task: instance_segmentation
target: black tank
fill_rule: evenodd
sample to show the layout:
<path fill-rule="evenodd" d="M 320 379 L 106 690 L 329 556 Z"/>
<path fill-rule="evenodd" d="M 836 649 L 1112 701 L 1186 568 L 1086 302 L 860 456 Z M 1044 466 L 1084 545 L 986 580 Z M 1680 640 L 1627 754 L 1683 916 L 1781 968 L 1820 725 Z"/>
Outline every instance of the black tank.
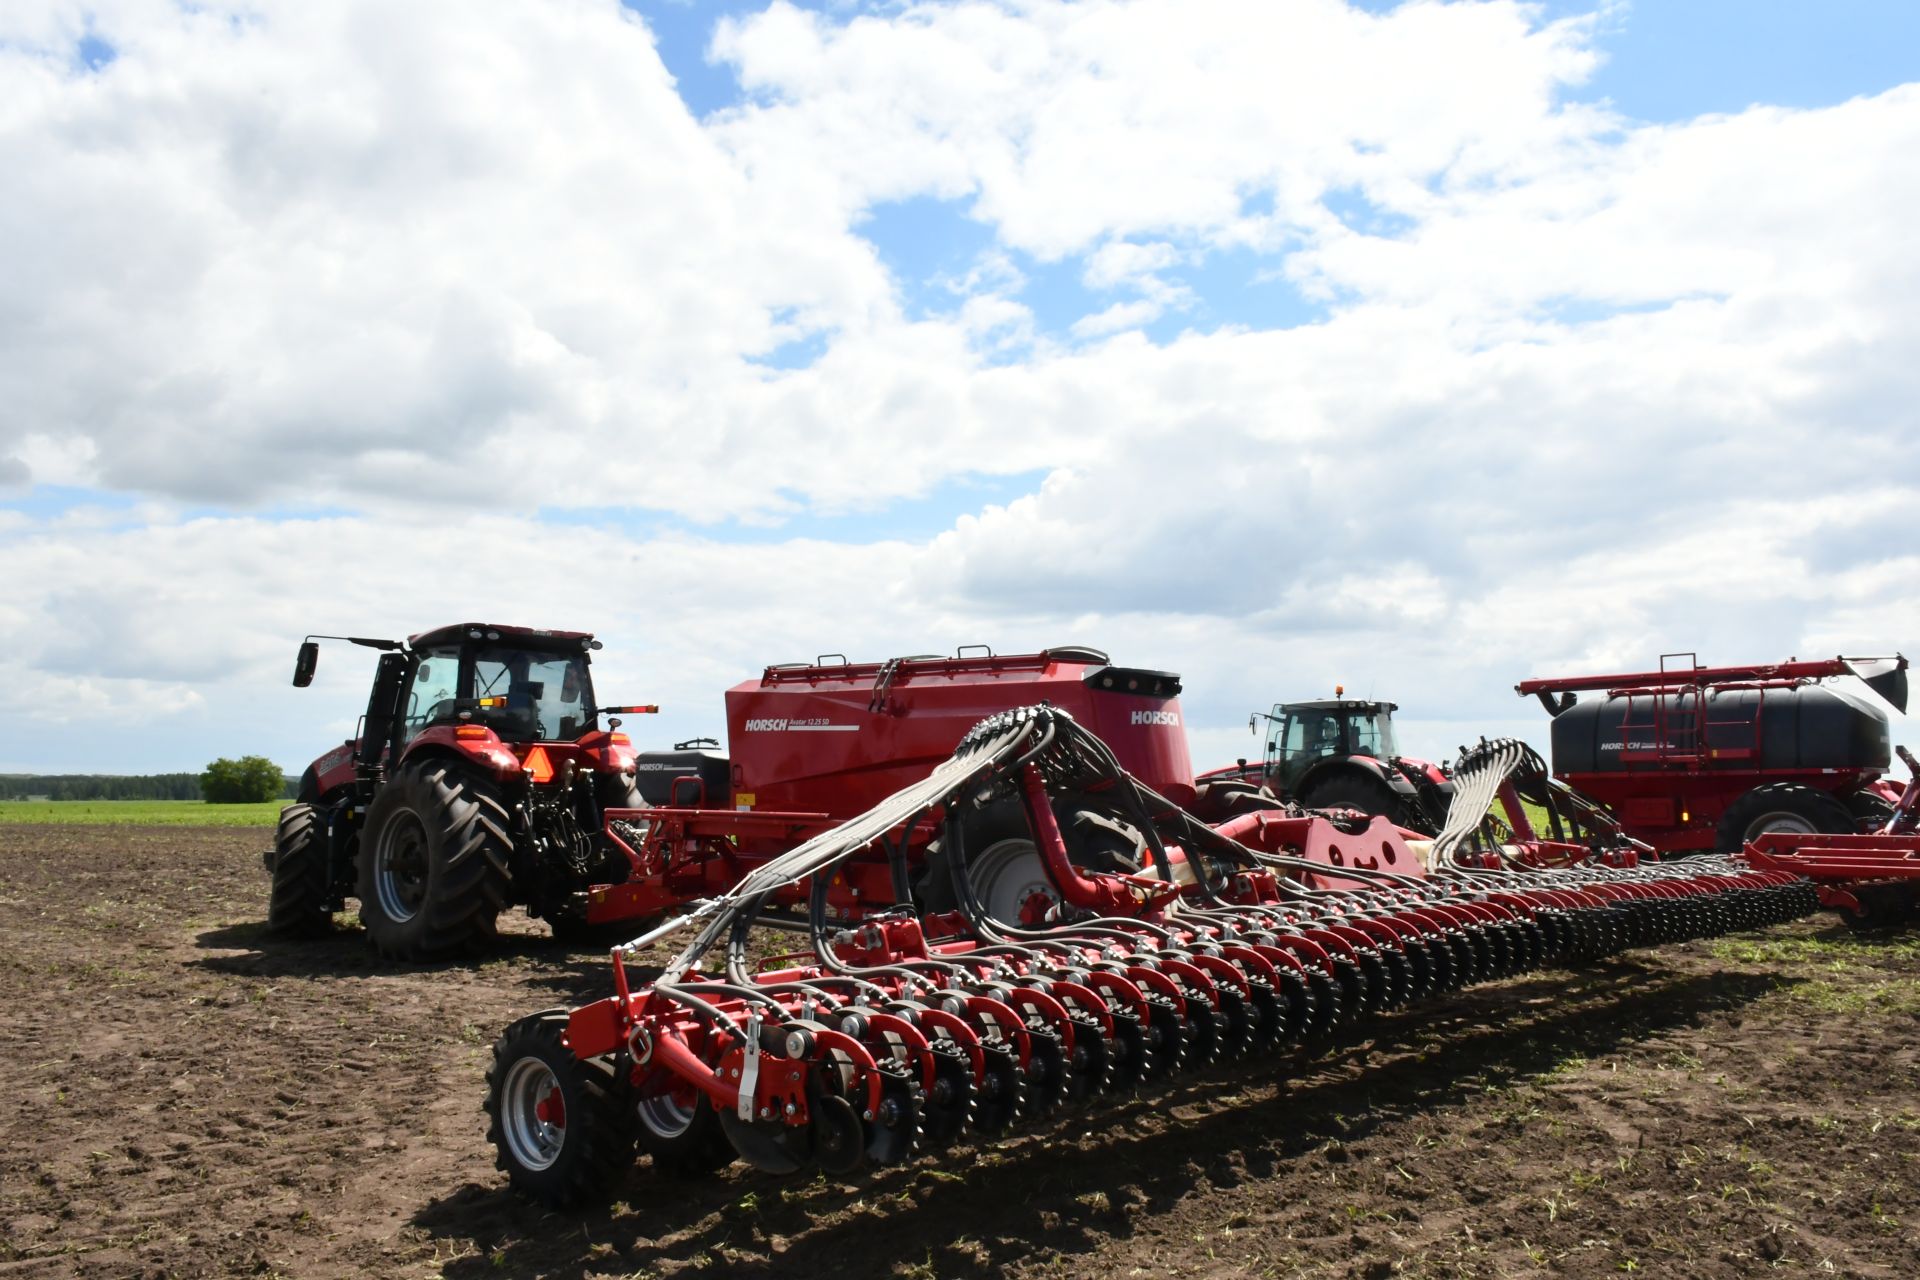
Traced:
<path fill-rule="evenodd" d="M 635 785 L 644 801 L 653 806 L 676 804 L 682 807 L 726 808 L 730 806 L 729 758 L 720 752 L 704 749 L 686 748 L 636 753 Z M 673 785 L 676 778 L 698 777 L 704 784 L 704 793 L 690 782 L 682 782 L 676 790 Z"/>
<path fill-rule="evenodd" d="M 1704 732 L 1709 768 L 1746 771 L 1813 768 L 1886 769 L 1892 760 L 1889 727 L 1885 715 L 1869 702 L 1839 689 L 1815 684 L 1789 688 L 1717 690 L 1707 692 Z M 1648 695 L 1581 701 L 1551 721 L 1553 767 L 1556 773 L 1614 772 L 1653 767 L 1652 758 L 1632 756 L 1662 747 L 1687 755 L 1699 749 L 1693 691 L 1666 698 L 1664 742 L 1656 742 L 1655 699 Z M 1630 711 L 1630 738 L 1621 731 Z"/>

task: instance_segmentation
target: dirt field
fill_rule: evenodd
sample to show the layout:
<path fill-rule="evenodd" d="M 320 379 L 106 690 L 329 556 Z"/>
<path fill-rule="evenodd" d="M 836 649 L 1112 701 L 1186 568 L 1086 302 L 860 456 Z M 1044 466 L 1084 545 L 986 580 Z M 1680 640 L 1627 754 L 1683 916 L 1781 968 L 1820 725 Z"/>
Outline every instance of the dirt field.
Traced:
<path fill-rule="evenodd" d="M 894 1170 L 857 1184 L 780 1180 L 740 1170 L 702 1183 L 669 1183 L 638 1167 L 605 1209 L 577 1216 L 542 1215 L 503 1193 L 479 1111 L 486 1046 L 504 1022 L 536 1008 L 604 993 L 601 958 L 551 947 L 535 925 L 478 968 L 391 968 L 374 963 L 357 935 L 288 947 L 262 936 L 261 831 L 0 827 L 0 1066 L 14 1084 L 0 1110 L 0 1275 L 386 1277 L 540 1275 L 991 1276 L 1749 1276 L 1767 1269 L 1906 1279 L 1920 1271 L 1920 940 L 1854 942 L 1826 917 L 1766 935 L 1639 955 L 1592 970 L 1508 981 L 1377 1021 L 1318 1058 L 1249 1062 L 1006 1144 Z"/>

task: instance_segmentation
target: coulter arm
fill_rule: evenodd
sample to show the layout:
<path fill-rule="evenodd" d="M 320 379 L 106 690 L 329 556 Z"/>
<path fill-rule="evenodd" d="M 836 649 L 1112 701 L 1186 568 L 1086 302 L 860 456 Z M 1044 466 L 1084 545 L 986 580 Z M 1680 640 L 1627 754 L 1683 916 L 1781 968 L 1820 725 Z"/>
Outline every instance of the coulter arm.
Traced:
<path fill-rule="evenodd" d="M 552 1206 L 600 1195 L 638 1145 L 664 1169 L 707 1168 L 734 1158 L 776 1174 L 816 1168 L 836 1174 L 902 1162 L 959 1140 L 991 1138 L 1218 1063 L 1241 1068 L 1364 1017 L 1475 983 L 1636 947 L 1765 926 L 1815 909 L 1813 887 L 1801 877 L 1718 858 L 1612 867 L 1595 856 L 1558 865 L 1415 852 L 1384 818 L 1347 830 L 1321 818 L 1253 812 L 1211 828 L 1125 773 L 1101 741 L 1059 709 L 1041 706 L 995 715 L 974 728 L 947 762 L 862 816 L 805 840 L 675 922 L 613 952 L 614 996 L 516 1022 L 496 1046 L 487 1102 L 501 1164 L 518 1190 Z M 970 879 L 965 843 L 978 811 L 1019 803 L 1055 895 L 1041 919 L 994 919 Z M 857 919 L 831 904 L 828 886 L 860 860 L 891 859 L 903 885 L 903 839 L 923 821 L 938 822 L 958 912 L 923 918 L 907 900 Z M 1098 870 L 1074 863 L 1057 814 L 1063 803 L 1137 836 L 1138 870 Z M 769 902 L 804 899 L 812 957 L 761 972 L 749 954 L 749 932 Z M 694 936 L 651 982 L 634 983 L 627 964 L 641 945 L 677 926 Z"/>

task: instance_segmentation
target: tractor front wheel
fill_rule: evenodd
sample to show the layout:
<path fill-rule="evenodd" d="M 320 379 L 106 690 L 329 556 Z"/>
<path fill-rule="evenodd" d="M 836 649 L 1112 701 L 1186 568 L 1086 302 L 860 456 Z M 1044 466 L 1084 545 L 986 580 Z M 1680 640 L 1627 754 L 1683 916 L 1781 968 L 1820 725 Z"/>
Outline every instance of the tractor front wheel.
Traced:
<path fill-rule="evenodd" d="M 326 838 L 313 805 L 297 803 L 284 806 L 279 819 L 271 864 L 271 884 L 268 911 L 268 927 L 273 932 L 291 936 L 318 936 L 330 931 L 332 919 L 330 910 L 331 888 L 328 875 Z"/>
<path fill-rule="evenodd" d="M 382 955 L 400 960 L 424 960 L 450 955 L 493 937 L 496 917 L 507 904 L 512 846 L 510 814 L 492 787 L 441 760 L 403 766 L 370 804 L 358 860 L 359 915 L 371 942 Z"/>
<path fill-rule="evenodd" d="M 1770 832 L 1842 834 L 1857 831 L 1857 821 L 1844 804 L 1830 794 L 1798 783 L 1777 783 L 1759 787 L 1739 797 L 1726 809 L 1716 830 L 1716 849 L 1724 853 L 1737 852 L 1757 836 Z"/>
<path fill-rule="evenodd" d="M 1299 796 L 1299 803 L 1306 809 L 1349 809 L 1375 816 L 1397 817 L 1404 809 L 1399 797 L 1386 782 L 1353 766 L 1333 771 L 1309 783 Z"/>
<path fill-rule="evenodd" d="M 485 1107 L 490 1121 L 488 1138 L 497 1148 L 497 1162 L 516 1190 L 551 1208 L 565 1208 L 607 1197 L 634 1159 L 634 1125 L 630 1116 L 628 1084 L 615 1064 L 605 1058 L 580 1060 L 566 1044 L 567 1009 L 551 1009 L 510 1024 L 494 1046 Z"/>

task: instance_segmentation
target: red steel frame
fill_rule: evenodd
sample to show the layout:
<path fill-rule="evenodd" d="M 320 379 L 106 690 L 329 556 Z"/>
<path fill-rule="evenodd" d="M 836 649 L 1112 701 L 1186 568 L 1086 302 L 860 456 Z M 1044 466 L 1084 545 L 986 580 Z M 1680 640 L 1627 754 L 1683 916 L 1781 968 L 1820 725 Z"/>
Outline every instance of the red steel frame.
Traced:
<path fill-rule="evenodd" d="M 1808 835 L 1778 832 L 1765 833 L 1747 845 L 1743 857 L 1756 868 L 1805 876 L 1817 883 L 1822 904 L 1860 917 L 1870 914 L 1862 896 L 1894 890 L 1910 906 L 1920 898 L 1920 762 L 1903 746 L 1895 748 L 1911 774 L 1892 815 L 1878 832 L 1853 835 Z"/>

